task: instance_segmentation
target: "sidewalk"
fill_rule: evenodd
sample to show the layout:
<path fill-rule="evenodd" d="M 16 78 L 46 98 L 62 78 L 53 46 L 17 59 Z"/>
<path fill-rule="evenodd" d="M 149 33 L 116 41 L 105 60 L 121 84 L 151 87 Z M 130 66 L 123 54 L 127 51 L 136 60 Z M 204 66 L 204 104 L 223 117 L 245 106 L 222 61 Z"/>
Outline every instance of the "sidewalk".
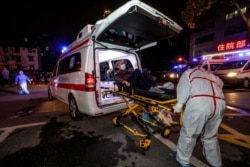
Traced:
<path fill-rule="evenodd" d="M 42 84 L 37 85 L 29 84 L 28 83 L 28 88 L 31 93 L 34 92 L 43 92 L 47 91 L 48 87 L 48 85 Z M 0 91 L 4 91 L 14 93 L 18 93 L 19 90 L 19 88 L 20 90 L 19 85 L 11 85 L 13 86 L 8 86 L 0 87 Z"/>

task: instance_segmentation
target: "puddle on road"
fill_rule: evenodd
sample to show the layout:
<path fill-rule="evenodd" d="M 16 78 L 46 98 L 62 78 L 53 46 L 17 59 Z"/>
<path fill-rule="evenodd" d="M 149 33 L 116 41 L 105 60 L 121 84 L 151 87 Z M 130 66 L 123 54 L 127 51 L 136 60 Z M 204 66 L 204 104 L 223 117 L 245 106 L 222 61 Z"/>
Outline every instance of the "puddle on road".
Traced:
<path fill-rule="evenodd" d="M 37 107 L 35 106 L 28 106 L 30 107 L 26 107 L 16 111 L 15 114 L 16 115 L 23 116 L 27 116 L 32 114 L 33 112 L 33 108 Z"/>

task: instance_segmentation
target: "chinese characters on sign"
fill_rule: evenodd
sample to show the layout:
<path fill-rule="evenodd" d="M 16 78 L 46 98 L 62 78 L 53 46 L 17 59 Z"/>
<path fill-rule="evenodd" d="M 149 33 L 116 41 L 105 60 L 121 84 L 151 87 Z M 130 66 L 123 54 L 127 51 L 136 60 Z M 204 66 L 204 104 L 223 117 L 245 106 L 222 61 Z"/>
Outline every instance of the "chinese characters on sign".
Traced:
<path fill-rule="evenodd" d="M 240 40 L 235 42 L 231 42 L 220 44 L 218 44 L 217 49 L 219 51 L 223 51 L 237 49 L 242 48 L 246 46 L 246 40 Z"/>

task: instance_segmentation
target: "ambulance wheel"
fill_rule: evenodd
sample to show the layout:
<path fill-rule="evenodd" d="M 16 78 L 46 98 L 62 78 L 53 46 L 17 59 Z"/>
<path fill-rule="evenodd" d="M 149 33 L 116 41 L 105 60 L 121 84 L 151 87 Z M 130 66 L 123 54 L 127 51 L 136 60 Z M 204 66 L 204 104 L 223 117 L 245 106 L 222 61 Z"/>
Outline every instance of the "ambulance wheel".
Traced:
<path fill-rule="evenodd" d="M 165 137 L 169 137 L 169 136 L 171 132 L 171 131 L 170 127 L 164 127 L 162 131 L 161 132 L 162 137 L 167 138 Z"/>
<path fill-rule="evenodd" d="M 69 97 L 69 110 L 71 118 L 76 121 L 81 120 L 83 116 L 83 114 L 79 112 L 79 110 L 75 99 L 71 94 Z"/>
<path fill-rule="evenodd" d="M 48 100 L 51 100 L 49 101 L 54 100 L 54 97 L 53 97 L 50 89 L 48 89 Z"/>
<path fill-rule="evenodd" d="M 243 87 L 245 88 L 249 88 L 250 82 L 248 78 L 245 78 L 243 81 Z"/>

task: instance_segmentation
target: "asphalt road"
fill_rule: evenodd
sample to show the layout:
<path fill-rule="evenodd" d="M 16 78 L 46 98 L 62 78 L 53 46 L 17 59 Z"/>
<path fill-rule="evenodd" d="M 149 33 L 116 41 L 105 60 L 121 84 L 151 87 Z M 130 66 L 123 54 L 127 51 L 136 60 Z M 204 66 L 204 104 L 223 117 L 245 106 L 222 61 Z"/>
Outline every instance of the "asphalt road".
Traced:
<path fill-rule="evenodd" d="M 169 138 L 163 138 L 158 132 L 152 137 L 152 141 L 150 149 L 146 151 L 136 146 L 138 138 L 121 127 L 114 127 L 112 123 L 113 117 L 121 113 L 119 112 L 100 117 L 87 117 L 80 121 L 72 121 L 68 115 L 68 106 L 56 100 L 52 101 L 47 101 L 46 86 L 42 85 L 35 86 L 30 85 L 31 94 L 21 96 L 17 94 L 18 87 L 8 88 L 4 91 L 0 89 L 0 105 L 2 109 L 0 113 L 0 167 L 11 166 L 68 166 L 72 167 L 77 166 L 83 166 L 118 167 L 122 166 L 127 167 L 177 167 L 177 164 L 171 155 L 175 149 L 178 138 L 179 127 L 174 128 Z M 250 166 L 250 146 L 249 127 L 250 119 L 247 108 L 248 104 L 243 104 L 248 102 L 249 92 L 244 90 L 236 90 L 236 92 L 229 90 L 225 93 L 227 100 L 235 107 L 228 108 L 225 114 L 223 121 L 219 130 L 219 136 L 223 161 L 225 167 Z M 203 167 L 208 166 L 201 153 L 201 148 L 198 143 L 192 158 L 192 166 Z M 129 118 L 122 120 L 129 126 L 140 131 L 141 128 Z M 236 105 L 241 106 L 242 110 L 235 110 Z M 174 119 L 178 120 L 178 116 L 174 116 Z M 23 110 L 31 112 L 22 113 Z"/>

